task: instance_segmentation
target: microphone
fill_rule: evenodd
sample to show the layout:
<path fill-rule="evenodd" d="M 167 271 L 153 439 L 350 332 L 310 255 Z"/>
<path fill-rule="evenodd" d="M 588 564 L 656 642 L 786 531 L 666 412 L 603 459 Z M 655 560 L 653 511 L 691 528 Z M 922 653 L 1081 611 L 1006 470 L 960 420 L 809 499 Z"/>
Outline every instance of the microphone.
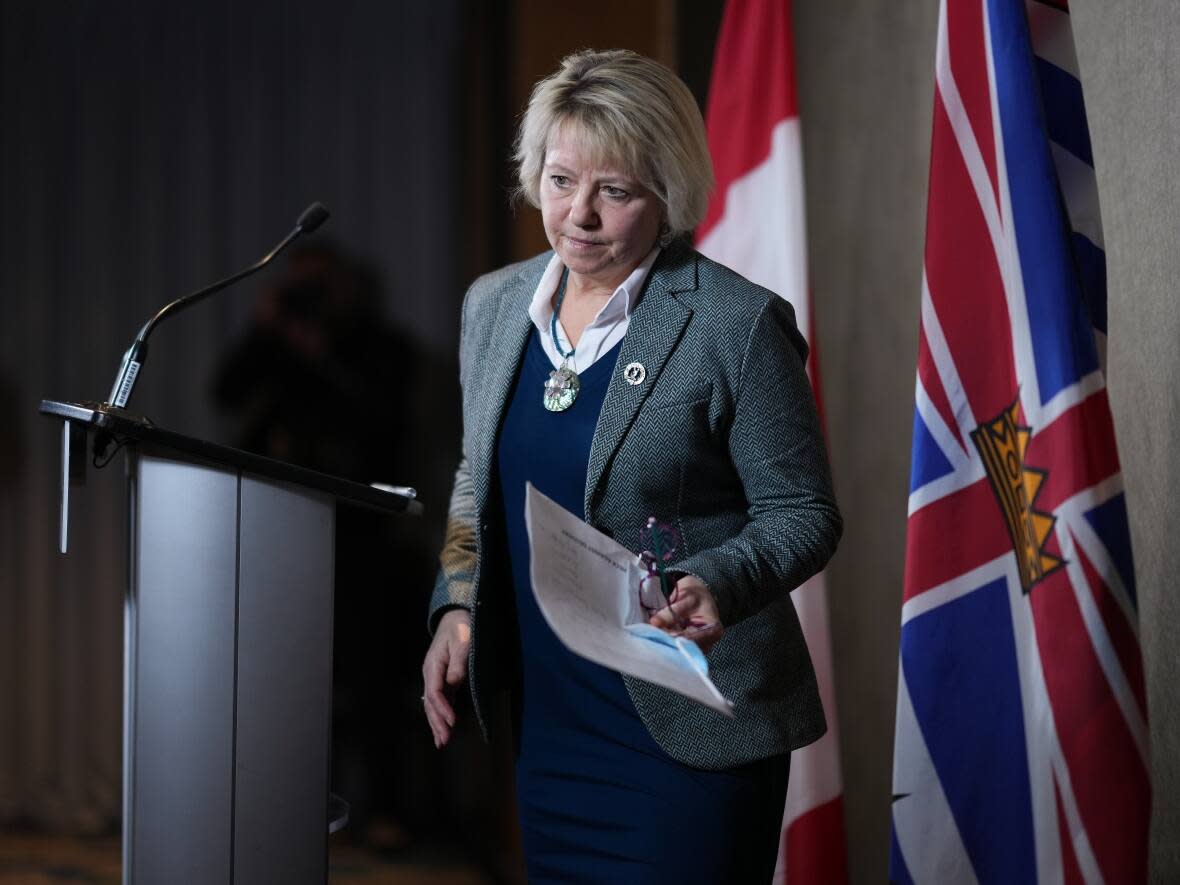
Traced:
<path fill-rule="evenodd" d="M 264 268 L 300 235 L 314 232 L 331 214 L 320 202 L 314 202 L 306 208 L 299 217 L 293 230 L 257 263 L 231 276 L 202 289 L 177 299 L 163 307 L 141 327 L 133 343 L 123 356 L 120 368 L 110 393 L 106 407 L 125 408 L 147 355 L 147 340 L 154 328 L 164 319 Z"/>

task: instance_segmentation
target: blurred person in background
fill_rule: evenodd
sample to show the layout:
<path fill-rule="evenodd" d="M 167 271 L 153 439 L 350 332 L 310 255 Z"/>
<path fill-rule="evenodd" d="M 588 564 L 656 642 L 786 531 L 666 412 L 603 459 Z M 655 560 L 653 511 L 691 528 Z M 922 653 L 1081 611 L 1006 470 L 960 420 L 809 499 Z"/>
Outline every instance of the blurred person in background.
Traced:
<path fill-rule="evenodd" d="M 219 363 L 214 386 L 215 402 L 237 422 L 236 444 L 243 449 L 358 482 L 409 482 L 420 459 L 415 450 L 414 406 L 410 394 L 421 381 L 414 342 L 388 325 L 381 313 L 381 285 L 373 269 L 322 239 L 295 252 L 282 276 L 257 299 L 248 329 Z M 403 615 L 415 602 L 404 595 L 429 583 L 431 556 L 418 520 L 394 520 L 356 508 L 337 509 L 333 695 L 333 789 L 352 805 L 349 832 L 383 848 L 398 848 L 410 838 L 414 824 L 430 824 L 446 814 L 441 801 L 409 794 L 420 778 L 425 746 L 416 715 L 419 693 L 415 675 L 425 646 L 418 623 Z"/>

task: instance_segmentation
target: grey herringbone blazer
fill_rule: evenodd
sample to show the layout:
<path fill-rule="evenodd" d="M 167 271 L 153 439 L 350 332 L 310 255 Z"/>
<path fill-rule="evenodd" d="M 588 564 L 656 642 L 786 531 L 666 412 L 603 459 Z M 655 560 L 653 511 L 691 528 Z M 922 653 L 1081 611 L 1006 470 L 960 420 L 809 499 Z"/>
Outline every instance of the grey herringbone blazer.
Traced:
<path fill-rule="evenodd" d="M 806 350 L 789 303 L 678 242 L 661 252 L 634 310 L 592 442 L 584 502 L 586 521 L 630 547 L 648 516 L 673 521 L 682 534 L 685 557 L 675 568 L 701 577 L 715 594 L 726 631 L 709 655 L 711 675 L 721 692 L 736 704 L 732 719 L 637 678 L 623 677 L 640 716 L 658 744 L 679 762 L 702 768 L 724 768 L 795 749 L 821 737 L 826 726 L 812 666 L 789 593 L 825 565 L 842 532 L 815 407 L 804 367 Z M 498 685 L 510 685 L 515 662 L 512 605 L 494 469 L 498 430 L 532 325 L 527 308 L 552 252 L 481 277 L 470 287 L 463 306 L 460 357 L 464 428 L 463 451 L 450 506 L 447 535 L 431 606 L 430 625 L 446 608 L 460 606 L 473 612 L 469 678 L 476 714 L 486 735 L 485 697 Z M 636 387 L 622 381 L 621 369 L 634 361 L 646 366 L 646 379 Z"/>

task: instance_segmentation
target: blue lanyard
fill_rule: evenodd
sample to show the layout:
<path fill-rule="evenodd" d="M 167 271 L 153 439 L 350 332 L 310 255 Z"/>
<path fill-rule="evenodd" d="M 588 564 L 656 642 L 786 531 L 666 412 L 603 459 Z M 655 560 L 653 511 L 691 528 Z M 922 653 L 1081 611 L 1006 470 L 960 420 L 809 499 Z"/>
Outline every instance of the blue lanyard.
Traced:
<path fill-rule="evenodd" d="M 551 317 L 551 336 L 554 347 L 558 354 L 564 361 L 573 357 L 576 348 L 572 347 L 568 353 L 563 353 L 561 347 L 558 342 L 557 327 L 558 316 L 565 296 L 569 271 L 565 267 L 562 274 L 558 291 L 556 297 L 553 313 Z"/>

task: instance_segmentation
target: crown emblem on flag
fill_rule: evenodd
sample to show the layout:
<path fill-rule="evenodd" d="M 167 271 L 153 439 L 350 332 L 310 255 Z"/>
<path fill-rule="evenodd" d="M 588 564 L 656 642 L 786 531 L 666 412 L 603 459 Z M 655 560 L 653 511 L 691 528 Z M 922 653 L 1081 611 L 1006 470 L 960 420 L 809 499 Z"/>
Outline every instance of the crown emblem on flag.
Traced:
<path fill-rule="evenodd" d="M 1035 503 L 1048 474 L 1046 470 L 1025 465 L 1025 456 L 1032 434 L 1032 428 L 1018 422 L 1018 400 L 1014 402 L 995 418 L 980 425 L 970 434 L 983 461 L 987 475 L 1001 508 L 1015 552 L 1023 590 L 1027 594 L 1033 586 L 1064 564 L 1061 558 L 1044 549 L 1057 517 L 1035 508 Z"/>

